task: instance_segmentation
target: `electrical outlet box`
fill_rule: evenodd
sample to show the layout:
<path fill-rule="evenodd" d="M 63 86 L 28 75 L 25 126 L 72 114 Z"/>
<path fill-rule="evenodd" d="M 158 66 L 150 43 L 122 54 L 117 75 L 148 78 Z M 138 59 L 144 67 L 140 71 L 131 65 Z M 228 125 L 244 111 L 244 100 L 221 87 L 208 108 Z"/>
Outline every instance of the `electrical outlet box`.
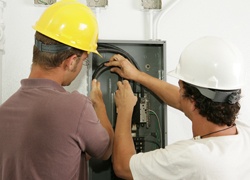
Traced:
<path fill-rule="evenodd" d="M 120 54 L 124 56 L 140 70 L 150 75 L 162 80 L 166 80 L 165 70 L 166 64 L 166 45 L 165 41 L 131 41 L 125 40 L 121 41 L 117 40 L 100 40 L 98 43 L 98 51 L 102 56 L 102 58 L 95 54 L 90 54 L 90 65 L 88 74 L 89 80 L 89 85 L 90 85 L 93 78 L 97 78 L 101 83 L 101 87 L 108 116 L 114 129 L 116 122 L 116 109 L 114 99 L 114 94 L 117 89 L 117 81 L 123 79 L 116 74 L 110 72 L 110 68 L 105 67 L 103 63 L 107 61 L 115 54 Z M 167 119 L 166 112 L 166 105 L 152 92 L 136 82 L 130 81 L 131 86 L 134 93 L 138 98 L 138 102 L 134 108 L 131 127 L 132 127 L 132 135 L 137 153 L 151 151 L 165 146 L 166 140 L 165 133 L 165 126 Z M 114 180 L 118 179 L 113 172 L 111 160 L 106 161 L 91 159 L 89 162 L 89 180 Z M 91 87 L 89 86 L 89 92 Z"/>
<path fill-rule="evenodd" d="M 108 0 L 87 0 L 87 6 L 92 7 L 104 7 L 108 5 Z"/>
<path fill-rule="evenodd" d="M 144 9 L 161 9 L 162 8 L 162 4 L 161 0 L 142 0 L 142 5 Z"/>
<path fill-rule="evenodd" d="M 45 5 L 51 5 L 57 2 L 55 1 L 57 0 L 34 0 L 34 4 L 36 5 L 40 5 L 45 6 L 43 5 L 47 6 Z"/>

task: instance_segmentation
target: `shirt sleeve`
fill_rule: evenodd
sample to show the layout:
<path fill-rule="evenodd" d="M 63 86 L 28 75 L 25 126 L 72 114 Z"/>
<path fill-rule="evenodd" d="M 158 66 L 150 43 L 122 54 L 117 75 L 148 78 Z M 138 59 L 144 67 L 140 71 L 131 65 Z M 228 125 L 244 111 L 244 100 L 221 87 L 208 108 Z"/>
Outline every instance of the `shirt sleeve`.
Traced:
<path fill-rule="evenodd" d="M 82 150 L 86 152 L 91 156 L 96 158 L 100 158 L 106 151 L 108 147 L 110 139 L 108 133 L 105 128 L 101 125 L 100 121 L 97 116 L 95 111 L 90 100 L 88 100 L 83 111 L 79 121 L 78 130 L 77 132 L 79 140 L 79 144 Z"/>
<path fill-rule="evenodd" d="M 172 163 L 167 159 L 165 155 L 166 151 L 165 149 L 160 149 L 152 151 L 149 152 L 136 154 L 131 157 L 130 162 L 130 167 L 134 180 L 140 180 L 165 179 L 175 179 L 178 175 L 178 168 Z"/>
<path fill-rule="evenodd" d="M 245 179 L 236 177 L 249 177 L 249 170 L 242 168 L 238 171 L 231 171 L 237 167 L 250 167 L 244 164 L 250 162 L 246 159 L 249 155 L 249 151 L 245 151 L 244 148 L 240 148 L 241 145 L 246 146 L 246 141 L 240 142 L 242 138 L 239 136 L 225 136 L 206 138 L 198 140 L 185 140 L 177 142 L 167 146 L 163 149 L 154 150 L 149 152 L 136 154 L 131 157 L 130 162 L 130 167 L 134 180 L 150 180 L 155 179 L 160 180 L 169 179 L 173 180 L 186 179 L 225 179 L 229 180 L 240 179 Z"/>
<path fill-rule="evenodd" d="M 183 174 L 185 178 L 185 173 L 188 173 L 183 166 L 187 166 L 188 168 L 188 165 L 190 161 L 189 156 L 185 153 L 189 153 L 184 148 L 185 144 L 181 143 L 177 143 L 177 144 L 170 145 L 163 148 L 148 152 L 144 153 L 141 153 L 133 155 L 130 160 L 130 167 L 134 180 L 144 180 L 161 179 L 159 180 L 168 179 L 183 179 Z"/>

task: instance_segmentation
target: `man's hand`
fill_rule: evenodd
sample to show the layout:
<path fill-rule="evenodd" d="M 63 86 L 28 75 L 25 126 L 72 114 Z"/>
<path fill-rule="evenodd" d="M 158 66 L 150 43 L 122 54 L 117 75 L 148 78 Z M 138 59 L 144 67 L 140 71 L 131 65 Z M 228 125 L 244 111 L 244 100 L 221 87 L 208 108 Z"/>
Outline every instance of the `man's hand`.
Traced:
<path fill-rule="evenodd" d="M 113 166 L 115 173 L 117 176 L 122 178 L 123 179 L 133 179 L 129 164 L 131 158 L 136 152 L 134 144 L 131 133 L 131 123 L 132 119 L 133 109 L 137 101 L 137 97 L 134 94 L 128 81 L 126 80 L 121 81 L 123 82 L 119 81 L 117 82 L 118 90 L 117 89 L 115 95 L 115 99 L 117 110 L 117 119 L 116 123 L 114 143 L 113 158 Z"/>
<path fill-rule="evenodd" d="M 119 113 L 119 111 L 126 111 L 124 112 L 128 111 L 126 110 L 133 111 L 133 107 L 134 107 L 137 101 L 137 97 L 134 94 L 128 81 L 126 80 L 121 81 L 123 82 L 119 81 L 117 82 L 118 90 L 116 90 L 115 96 L 115 100 L 117 109 L 117 113 Z"/>
<path fill-rule="evenodd" d="M 92 89 L 90 95 L 91 100 L 94 106 L 99 103 L 103 104 L 104 103 L 102 95 L 101 87 L 100 82 L 95 79 L 93 80 L 92 81 Z"/>
<path fill-rule="evenodd" d="M 113 72 L 117 73 L 120 76 L 126 79 L 135 80 L 139 76 L 140 72 L 134 65 L 129 62 L 129 60 L 118 54 L 117 54 L 113 56 L 112 56 L 107 64 L 106 62 L 105 65 L 106 66 L 114 66 L 116 67 L 112 67 L 110 71 Z"/>
<path fill-rule="evenodd" d="M 99 118 L 100 122 L 105 129 L 106 129 L 108 133 L 110 138 L 110 142 L 107 150 L 104 154 L 102 158 L 103 160 L 107 160 L 111 155 L 112 153 L 113 145 L 114 133 L 113 128 L 108 118 L 105 105 L 103 99 L 100 82 L 95 79 L 93 80 L 92 81 L 92 88 L 90 96 L 91 99 L 98 118 Z"/>

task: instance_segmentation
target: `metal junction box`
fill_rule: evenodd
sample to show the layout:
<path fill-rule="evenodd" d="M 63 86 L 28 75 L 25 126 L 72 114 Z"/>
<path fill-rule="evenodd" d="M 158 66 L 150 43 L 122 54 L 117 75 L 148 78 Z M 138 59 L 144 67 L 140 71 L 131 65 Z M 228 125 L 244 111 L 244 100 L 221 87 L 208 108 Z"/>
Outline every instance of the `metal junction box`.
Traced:
<path fill-rule="evenodd" d="M 116 109 L 114 99 L 114 93 L 117 88 L 116 82 L 123 79 L 116 74 L 110 72 L 110 68 L 105 67 L 103 63 L 109 60 L 109 58 L 115 54 L 120 54 L 127 58 L 136 68 L 161 80 L 165 80 L 166 75 L 165 70 L 166 64 L 166 45 L 165 41 L 128 41 L 106 40 L 102 40 L 98 42 L 98 50 L 102 57 L 102 58 L 94 54 L 91 57 L 89 73 L 89 84 L 91 84 L 91 80 L 94 78 L 98 79 L 101 83 L 101 87 L 103 94 L 103 96 L 109 118 L 114 128 L 115 128 L 116 118 Z M 165 139 L 166 107 L 162 101 L 146 88 L 136 82 L 130 81 L 134 94 L 138 97 L 138 101 L 134 109 L 131 125 L 132 129 L 131 133 L 133 138 L 137 153 L 151 151 L 165 146 Z M 111 160 L 103 161 L 92 158 L 89 162 L 89 180 L 114 180 L 118 179 L 113 172 Z"/>

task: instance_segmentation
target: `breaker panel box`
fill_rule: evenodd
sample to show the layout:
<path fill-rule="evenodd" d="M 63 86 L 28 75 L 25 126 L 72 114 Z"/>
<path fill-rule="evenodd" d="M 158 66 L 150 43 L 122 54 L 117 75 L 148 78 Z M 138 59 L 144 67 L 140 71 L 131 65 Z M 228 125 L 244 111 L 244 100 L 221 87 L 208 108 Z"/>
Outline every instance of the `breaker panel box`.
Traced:
<path fill-rule="evenodd" d="M 90 56 L 89 81 L 89 85 L 94 77 L 101 82 L 101 87 L 103 94 L 103 96 L 109 118 L 115 130 L 116 118 L 116 109 L 114 99 L 114 94 L 117 88 L 116 84 L 118 80 L 122 80 L 123 79 L 116 74 L 110 72 L 110 69 L 102 64 L 109 60 L 109 58 L 115 54 L 120 54 L 127 58 L 138 69 L 159 79 L 165 80 L 166 74 L 165 70 L 166 64 L 166 45 L 165 41 L 130 41 L 108 40 L 100 40 L 98 43 L 98 50 L 102 57 L 102 58 L 97 55 L 93 54 Z M 133 131 L 131 131 L 137 153 L 151 151 L 165 146 L 165 134 L 166 112 L 166 107 L 162 101 L 153 93 L 149 90 L 136 82 L 130 81 L 134 94 L 138 97 L 138 101 L 134 109 L 131 126 Z M 103 161 L 92 158 L 89 162 L 89 180 L 114 180 L 119 179 L 113 172 L 111 160 Z"/>

